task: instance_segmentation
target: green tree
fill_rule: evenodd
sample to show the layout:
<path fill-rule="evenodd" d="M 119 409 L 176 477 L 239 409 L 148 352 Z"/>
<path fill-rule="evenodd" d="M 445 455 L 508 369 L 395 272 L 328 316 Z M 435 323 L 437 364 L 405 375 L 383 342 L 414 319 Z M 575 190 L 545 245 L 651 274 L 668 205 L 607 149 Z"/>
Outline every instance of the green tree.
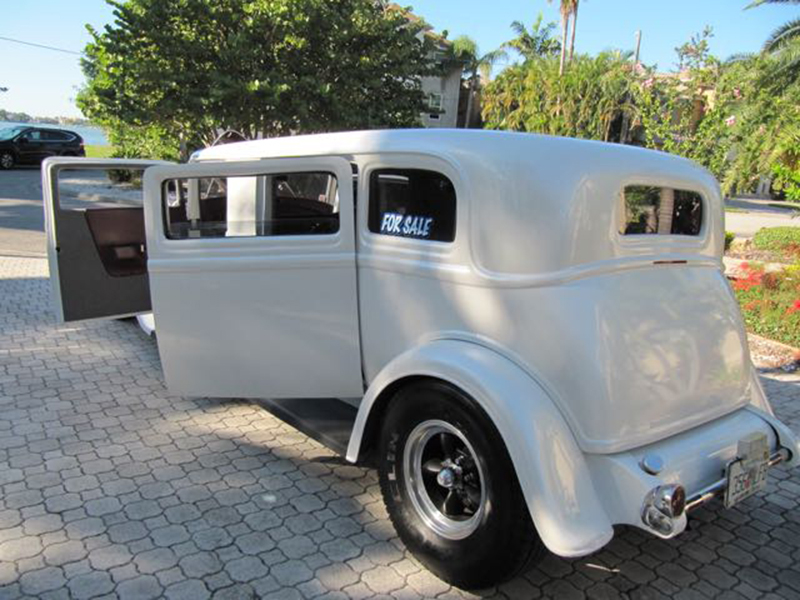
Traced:
<path fill-rule="evenodd" d="M 634 99 L 637 109 L 637 124 L 643 134 L 646 146 L 687 157 L 700 163 L 720 177 L 722 177 L 731 143 L 730 106 L 727 99 L 733 92 L 729 89 L 720 88 L 722 70 L 719 60 L 710 53 L 709 40 L 714 36 L 711 27 L 706 27 L 702 32 L 692 35 L 689 41 L 675 49 L 678 57 L 678 73 L 657 74 L 654 69 L 647 69 L 634 89 Z M 725 85 L 730 84 L 732 80 L 728 78 Z"/>
<path fill-rule="evenodd" d="M 474 100 L 479 91 L 481 79 L 488 82 L 490 78 L 492 69 L 497 62 L 507 55 L 502 48 L 481 55 L 476 42 L 472 38 L 462 35 L 453 40 L 452 49 L 454 58 L 462 64 L 468 89 L 468 99 L 467 103 L 465 127 L 469 128 L 472 123 L 472 116 Z"/>
<path fill-rule="evenodd" d="M 800 77 L 800 17 L 786 23 L 775 30 L 766 41 L 761 51 L 774 59 L 767 74 L 767 79 L 773 81 L 777 79 L 782 80 L 787 78 L 793 81 Z M 800 5 L 800 0 L 756 0 L 745 8 L 752 8 L 766 4 L 787 4 Z"/>
<path fill-rule="evenodd" d="M 624 115 L 633 115 L 635 108 L 629 100 L 636 81 L 636 74 L 628 56 L 617 52 L 605 52 L 595 57 L 576 55 L 569 69 L 560 74 L 560 57 L 541 57 L 507 68 L 483 91 L 483 116 L 487 128 L 538 133 L 619 142 Z"/>
<path fill-rule="evenodd" d="M 108 0 L 114 8 L 115 21 L 100 32 L 89 28 L 93 41 L 86 46 L 83 67 L 87 82 L 78 97 L 78 105 L 87 117 L 111 128 L 131 127 L 148 139 L 157 131 L 165 136 L 175 148 L 182 142 L 191 148 L 211 143 L 219 129 L 234 129 L 251 138 L 299 133 L 416 125 L 424 103 L 419 78 L 432 72 L 427 48 L 418 35 L 423 26 L 408 19 L 403 12 L 383 8 L 368 0 Z"/>
<path fill-rule="evenodd" d="M 710 46 L 709 41 L 714 37 L 713 28 L 706 26 L 703 31 L 692 35 L 689 41 L 680 46 L 675 49 L 679 59 L 678 66 L 678 71 L 683 71 L 687 69 L 697 72 L 715 66 L 720 62 L 710 52 Z"/>
<path fill-rule="evenodd" d="M 784 191 L 790 199 L 800 199 L 800 105 L 796 102 L 800 94 L 800 82 L 764 85 L 774 67 L 772 58 L 764 54 L 739 56 L 722 64 L 709 54 L 705 36 L 693 36 L 691 43 L 677 48 L 681 65 L 686 68 L 679 73 L 658 76 L 650 70 L 634 89 L 639 122 L 647 146 L 684 156 L 702 164 L 716 175 L 726 193 L 753 191 L 762 177 L 773 177 L 774 186 Z"/>
<path fill-rule="evenodd" d="M 515 38 L 505 43 L 503 47 L 515 50 L 526 60 L 541 56 L 550 56 L 560 54 L 561 44 L 551 35 L 556 27 L 554 21 L 543 25 L 543 15 L 541 11 L 529 31 L 523 22 L 517 21 L 512 22 L 511 29 L 517 34 Z"/>
<path fill-rule="evenodd" d="M 784 191 L 790 199 L 800 201 L 800 106 L 796 100 L 800 95 L 800 82 L 796 81 L 781 87 L 766 87 L 762 83 L 774 67 L 769 56 L 758 55 L 728 66 L 725 71 L 717 88 L 718 102 L 712 111 L 726 122 L 724 142 L 730 149 L 730 159 L 724 165 L 720 178 L 726 191 L 752 191 L 763 177 L 773 177 L 773 188 Z"/>

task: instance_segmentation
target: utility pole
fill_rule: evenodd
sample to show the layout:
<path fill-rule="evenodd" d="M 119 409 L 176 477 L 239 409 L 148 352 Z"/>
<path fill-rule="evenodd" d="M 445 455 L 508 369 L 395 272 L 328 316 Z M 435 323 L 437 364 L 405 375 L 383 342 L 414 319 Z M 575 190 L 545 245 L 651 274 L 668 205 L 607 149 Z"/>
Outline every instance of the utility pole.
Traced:
<path fill-rule="evenodd" d="M 633 64 L 638 65 L 639 63 L 640 50 L 642 34 L 641 30 L 637 30 L 636 35 L 635 63 Z"/>

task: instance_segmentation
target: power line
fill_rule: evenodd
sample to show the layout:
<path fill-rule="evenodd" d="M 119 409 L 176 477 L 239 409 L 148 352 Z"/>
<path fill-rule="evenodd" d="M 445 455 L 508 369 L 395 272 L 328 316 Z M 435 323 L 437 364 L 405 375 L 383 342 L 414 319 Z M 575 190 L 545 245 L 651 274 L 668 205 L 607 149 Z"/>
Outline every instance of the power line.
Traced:
<path fill-rule="evenodd" d="M 75 55 L 81 55 L 81 53 L 75 51 L 44 45 L 6 37 L 0 36 L 0 40 L 2 40 L 30 46 L 54 51 Z"/>

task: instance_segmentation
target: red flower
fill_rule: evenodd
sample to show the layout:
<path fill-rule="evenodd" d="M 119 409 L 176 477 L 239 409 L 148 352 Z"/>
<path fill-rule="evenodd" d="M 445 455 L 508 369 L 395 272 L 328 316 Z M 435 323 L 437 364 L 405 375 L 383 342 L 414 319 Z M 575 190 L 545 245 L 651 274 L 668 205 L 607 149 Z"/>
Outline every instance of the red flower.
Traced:
<path fill-rule="evenodd" d="M 794 302 L 792 306 L 787 309 L 786 314 L 792 314 L 796 312 L 800 312 L 800 299 L 799 299 Z"/>
<path fill-rule="evenodd" d="M 733 284 L 733 288 L 738 291 L 748 291 L 752 288 L 761 284 L 763 277 L 763 271 L 747 270 L 748 273 L 746 277 L 735 280 Z M 742 263 L 745 265 L 748 263 Z"/>

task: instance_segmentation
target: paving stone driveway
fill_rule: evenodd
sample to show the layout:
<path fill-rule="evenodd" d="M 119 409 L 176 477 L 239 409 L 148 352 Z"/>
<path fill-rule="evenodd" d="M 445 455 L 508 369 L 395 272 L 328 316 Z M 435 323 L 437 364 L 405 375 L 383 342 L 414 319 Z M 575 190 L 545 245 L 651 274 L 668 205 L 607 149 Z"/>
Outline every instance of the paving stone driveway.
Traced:
<path fill-rule="evenodd" d="M 442 584 L 414 561 L 396 538 L 383 506 L 374 472 L 345 464 L 329 451 L 249 402 L 174 397 L 163 386 L 155 344 L 130 320 L 57 326 L 50 315 L 45 260 L 0 257 L 0 598 L 89 598 L 99 596 L 129 598 L 358 598 L 377 597 L 418 598 L 471 596 Z M 800 474 L 778 470 L 766 494 L 749 500 L 741 510 L 702 509 L 691 521 L 691 530 L 672 542 L 659 540 L 623 527 L 608 548 L 590 557 L 568 561 L 550 557 L 523 576 L 499 588 L 480 592 L 479 597 L 629 598 L 800 598 L 800 513 L 797 509 Z M 765 381 L 780 416 L 800 430 L 800 378 L 772 375 Z"/>

